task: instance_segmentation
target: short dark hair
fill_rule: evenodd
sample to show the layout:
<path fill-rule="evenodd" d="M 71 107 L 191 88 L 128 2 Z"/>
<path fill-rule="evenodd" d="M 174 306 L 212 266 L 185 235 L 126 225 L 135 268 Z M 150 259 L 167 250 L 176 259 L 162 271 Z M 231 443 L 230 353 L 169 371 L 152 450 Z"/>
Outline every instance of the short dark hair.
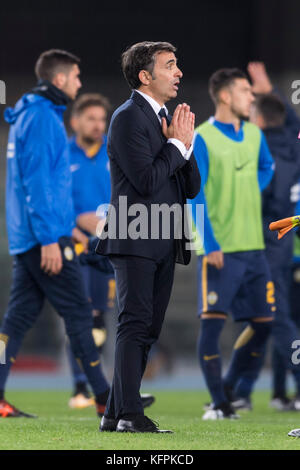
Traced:
<path fill-rule="evenodd" d="M 83 111 L 89 107 L 93 106 L 97 106 L 102 107 L 108 112 L 110 111 L 111 107 L 109 100 L 105 97 L 98 93 L 87 93 L 80 95 L 76 101 L 74 103 L 71 113 L 73 115 L 80 115 Z"/>
<path fill-rule="evenodd" d="M 78 65 L 80 62 L 79 58 L 73 54 L 63 50 L 56 49 L 52 49 L 44 52 L 40 55 L 35 65 L 35 73 L 38 79 L 42 79 L 46 80 L 51 81 L 57 73 L 62 72 L 66 73 L 70 67 L 76 64 Z"/>
<path fill-rule="evenodd" d="M 276 95 L 272 93 L 268 93 L 270 94 L 257 95 L 254 105 L 256 109 L 258 114 L 260 114 L 263 118 L 267 127 L 278 127 L 283 126 L 286 116 L 286 111 L 285 106 L 281 99 Z"/>
<path fill-rule="evenodd" d="M 162 52 L 176 52 L 176 47 L 167 42 L 155 42 L 145 41 L 143 42 L 137 43 L 128 48 L 122 55 L 122 70 L 126 80 L 131 88 L 135 89 L 140 87 L 141 83 L 138 76 L 141 70 L 148 70 L 152 75 L 155 63 L 156 55 Z"/>
<path fill-rule="evenodd" d="M 209 80 L 209 93 L 214 103 L 218 103 L 218 97 L 220 90 L 225 88 L 229 86 L 233 83 L 235 79 L 242 78 L 249 80 L 244 72 L 237 68 L 224 68 L 218 70 L 212 74 Z"/>

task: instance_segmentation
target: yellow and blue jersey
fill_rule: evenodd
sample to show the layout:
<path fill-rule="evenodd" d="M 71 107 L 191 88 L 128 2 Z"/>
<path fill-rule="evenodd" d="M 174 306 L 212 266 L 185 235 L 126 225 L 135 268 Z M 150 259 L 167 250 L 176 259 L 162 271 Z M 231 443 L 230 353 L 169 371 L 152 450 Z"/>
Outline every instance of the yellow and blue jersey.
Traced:
<path fill-rule="evenodd" d="M 243 227 L 245 218 L 249 222 L 249 210 L 254 209 L 253 221 L 261 221 L 261 210 L 260 203 L 242 205 L 241 195 L 245 201 L 246 184 L 247 184 L 250 201 L 256 195 L 257 200 L 258 186 L 261 191 L 268 185 L 273 175 L 273 160 L 263 133 L 256 126 L 242 121 L 240 128 L 237 132 L 231 123 L 222 123 L 211 117 L 207 123 L 198 127 L 194 145 L 194 152 L 201 176 L 202 183 L 200 193 L 191 201 L 192 207 L 193 219 L 197 223 L 195 212 L 197 204 L 204 204 L 204 210 L 204 250 L 206 254 L 221 249 L 228 252 L 242 251 L 246 249 L 263 249 L 262 237 L 254 233 L 252 244 L 242 237 L 242 244 L 240 239 L 234 243 L 233 234 L 233 229 L 241 228 L 239 232 L 249 231 L 249 226 Z M 230 249 L 222 244 L 215 232 L 217 223 L 211 213 L 215 213 L 217 218 L 222 218 L 222 223 L 220 229 L 222 234 L 227 233 L 230 240 Z M 220 152 L 219 159 L 226 159 L 222 163 L 222 169 L 219 162 L 215 162 L 214 154 L 209 148 L 210 144 L 217 147 L 216 136 L 220 142 L 219 148 Z M 205 124 L 207 128 L 211 127 L 211 134 L 217 130 L 212 137 L 213 141 L 201 135 L 202 129 Z M 243 177 L 242 190 L 235 195 L 236 180 Z M 213 201 L 207 201 L 208 185 L 212 186 Z M 235 210 L 237 217 L 233 218 L 233 208 L 236 204 L 240 210 Z M 255 173 L 249 173 L 256 161 Z M 252 230 L 257 232 L 259 228 L 253 224 Z M 202 234 L 202 227 L 196 227 L 199 233 Z M 257 146 L 253 144 L 254 139 Z"/>

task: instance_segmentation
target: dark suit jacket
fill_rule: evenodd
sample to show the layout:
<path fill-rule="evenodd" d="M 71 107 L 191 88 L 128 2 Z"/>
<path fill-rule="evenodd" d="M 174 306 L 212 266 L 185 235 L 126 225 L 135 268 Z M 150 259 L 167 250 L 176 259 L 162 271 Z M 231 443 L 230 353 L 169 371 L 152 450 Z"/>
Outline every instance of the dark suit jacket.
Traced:
<path fill-rule="evenodd" d="M 201 177 L 193 153 L 189 161 L 185 160 L 175 145 L 168 143 L 163 135 L 158 118 L 149 103 L 138 92 L 133 92 L 130 98 L 113 113 L 108 133 L 108 152 L 110 163 L 112 194 L 110 203 L 115 209 L 115 218 L 112 212 L 112 208 L 109 210 L 107 220 L 96 250 L 98 254 L 107 255 L 112 254 L 140 256 L 156 260 L 160 259 L 169 252 L 174 242 L 174 235 L 171 230 L 171 240 L 162 238 L 160 229 L 158 239 L 151 239 L 151 223 L 150 216 L 152 204 L 179 204 L 183 208 L 187 198 L 194 198 L 200 190 Z M 149 238 L 123 239 L 119 234 L 119 217 L 126 216 L 129 206 L 137 203 L 143 204 L 149 209 L 148 228 Z M 185 245 L 185 236 L 175 241 L 177 254 L 176 261 L 182 264 L 188 264 L 191 256 Z M 107 231 L 116 222 L 116 236 Z M 139 216 L 138 212 L 133 216 L 129 216 L 127 225 Z M 127 196 L 127 205 L 120 202 L 119 196 Z"/>

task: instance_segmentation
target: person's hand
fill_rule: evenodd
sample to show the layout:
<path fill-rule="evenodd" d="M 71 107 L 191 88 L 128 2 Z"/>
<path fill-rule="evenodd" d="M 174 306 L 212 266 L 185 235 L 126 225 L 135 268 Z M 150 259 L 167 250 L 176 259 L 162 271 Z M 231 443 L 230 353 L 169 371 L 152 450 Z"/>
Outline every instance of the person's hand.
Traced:
<path fill-rule="evenodd" d="M 195 120 L 195 115 L 190 110 L 190 106 L 184 103 L 177 106 L 173 115 L 172 120 L 169 127 L 165 118 L 162 118 L 162 131 L 164 135 L 167 139 L 175 138 L 184 143 L 185 147 L 189 149 L 191 145 L 193 140 Z"/>
<path fill-rule="evenodd" d="M 96 235 L 97 226 L 99 222 L 99 218 L 96 214 L 95 212 L 87 212 L 79 215 L 76 220 L 76 224 L 83 230 L 84 230 L 94 236 Z"/>
<path fill-rule="evenodd" d="M 247 69 L 252 82 L 252 92 L 256 94 L 267 94 L 271 92 L 273 88 L 272 84 L 266 70 L 264 62 L 249 62 Z"/>
<path fill-rule="evenodd" d="M 59 244 L 57 243 L 51 243 L 53 244 L 46 245 L 41 247 L 41 262 L 40 266 L 42 270 L 46 273 L 50 275 L 58 275 L 61 270 L 63 266 L 62 256 Z"/>
<path fill-rule="evenodd" d="M 89 238 L 80 230 L 76 227 L 74 227 L 72 231 L 72 238 L 75 244 L 76 243 L 81 243 L 83 246 L 83 250 L 86 254 L 88 252 L 88 248 Z"/>
<path fill-rule="evenodd" d="M 220 251 L 215 251 L 211 252 L 206 256 L 207 258 L 207 262 L 213 266 L 218 269 L 222 269 L 224 266 L 224 257 L 223 252 L 219 250 Z"/>

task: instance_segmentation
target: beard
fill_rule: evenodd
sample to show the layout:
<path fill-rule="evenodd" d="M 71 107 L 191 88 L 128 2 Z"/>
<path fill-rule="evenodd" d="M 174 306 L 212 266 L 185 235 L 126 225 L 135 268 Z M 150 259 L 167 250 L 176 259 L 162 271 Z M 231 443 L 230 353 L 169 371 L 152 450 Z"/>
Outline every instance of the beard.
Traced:
<path fill-rule="evenodd" d="M 248 121 L 249 119 L 249 113 L 247 114 L 237 109 L 233 106 L 232 106 L 231 110 L 232 114 L 234 114 L 239 120 Z"/>
<path fill-rule="evenodd" d="M 81 138 L 84 144 L 87 144 L 85 145 L 90 146 L 94 144 L 99 143 L 102 141 L 102 135 L 97 137 L 90 136 L 86 135 L 82 135 Z"/>

